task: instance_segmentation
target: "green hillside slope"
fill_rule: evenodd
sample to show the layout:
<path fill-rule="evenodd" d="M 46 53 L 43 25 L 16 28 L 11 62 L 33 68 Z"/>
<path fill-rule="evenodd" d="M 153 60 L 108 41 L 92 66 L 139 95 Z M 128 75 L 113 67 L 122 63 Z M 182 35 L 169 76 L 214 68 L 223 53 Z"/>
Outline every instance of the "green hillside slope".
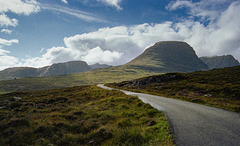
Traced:
<path fill-rule="evenodd" d="M 86 72 L 79 73 L 75 74 L 47 77 L 37 77 L 27 78 L 5 81 L 0 81 L 0 93 L 3 93 L 15 91 L 24 91 L 39 90 L 55 88 L 76 86 L 81 85 L 86 85 L 102 83 L 120 82 L 126 80 L 130 80 L 143 77 L 157 74 L 161 73 L 172 72 L 190 72 L 198 70 L 208 70 L 207 66 L 197 57 L 192 47 L 187 44 L 188 43 L 182 42 L 171 41 L 167 42 L 161 42 L 157 43 L 153 46 L 145 50 L 146 51 L 130 62 L 124 65 L 115 67 L 111 67 L 104 69 L 98 69 Z"/>
<path fill-rule="evenodd" d="M 240 70 L 240 66 L 235 66 L 237 67 L 233 67 L 221 69 L 216 69 L 209 71 L 204 71 L 189 73 L 172 73 L 161 75 L 152 76 L 119 83 L 115 84 L 108 84 L 113 87 L 136 91 L 148 93 L 170 97 L 208 105 L 225 109 L 233 111 L 240 112 Z"/>

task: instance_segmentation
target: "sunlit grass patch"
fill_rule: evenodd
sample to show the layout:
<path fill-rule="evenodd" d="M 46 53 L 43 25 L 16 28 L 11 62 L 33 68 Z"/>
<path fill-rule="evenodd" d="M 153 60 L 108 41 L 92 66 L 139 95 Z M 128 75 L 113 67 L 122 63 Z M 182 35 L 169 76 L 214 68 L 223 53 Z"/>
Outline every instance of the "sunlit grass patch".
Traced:
<path fill-rule="evenodd" d="M 2 95 L 0 97 L 0 107 L 2 108 L 0 111 L 0 145 L 47 145 L 51 144 L 58 145 L 154 145 L 158 144 L 173 145 L 173 140 L 169 130 L 169 125 L 166 116 L 149 105 L 142 102 L 136 97 L 126 95 L 119 91 L 112 91 L 101 89 L 95 86 L 84 86 L 80 87 L 76 87 L 41 91 L 19 92 Z M 9 101 L 13 97 L 19 97 L 23 100 L 17 101 Z"/>

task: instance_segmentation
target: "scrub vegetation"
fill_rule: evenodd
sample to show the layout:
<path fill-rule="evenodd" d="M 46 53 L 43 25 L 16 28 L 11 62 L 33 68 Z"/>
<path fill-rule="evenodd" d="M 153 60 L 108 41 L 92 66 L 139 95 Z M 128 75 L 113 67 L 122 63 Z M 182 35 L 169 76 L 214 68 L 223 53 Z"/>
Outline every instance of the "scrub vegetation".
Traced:
<path fill-rule="evenodd" d="M 144 103 L 136 97 L 126 95 L 119 91 L 110 91 L 94 86 L 81 86 L 77 87 L 38 91 L 16 92 L 0 95 L 0 145 L 85 145 L 173 145 L 173 140 L 169 130 L 169 126 L 168 121 L 165 115 L 159 111 Z"/>
<path fill-rule="evenodd" d="M 240 66 L 226 68 L 220 69 L 216 69 L 209 71 L 201 71 L 190 73 L 168 73 L 168 74 L 146 77 L 130 81 L 126 81 L 119 83 L 109 84 L 107 85 L 115 88 L 119 88 L 138 92 L 147 93 L 179 99 L 211 106 L 225 109 L 237 112 L 240 112 Z"/>

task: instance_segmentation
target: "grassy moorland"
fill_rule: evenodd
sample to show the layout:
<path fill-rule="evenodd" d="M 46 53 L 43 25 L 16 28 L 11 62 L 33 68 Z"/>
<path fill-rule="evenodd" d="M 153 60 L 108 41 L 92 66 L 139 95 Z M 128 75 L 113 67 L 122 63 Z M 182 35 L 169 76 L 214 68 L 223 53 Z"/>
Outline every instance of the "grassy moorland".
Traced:
<path fill-rule="evenodd" d="M 111 91 L 102 89 L 95 86 L 83 86 L 79 87 L 75 87 L 39 91 L 17 92 L 1 95 L 0 96 L 0 145 L 64 145 L 173 145 L 173 140 L 170 134 L 168 122 L 166 116 L 162 113 L 141 101 L 136 97 L 126 95 L 119 91 Z M 12 98 L 14 97 L 21 97 L 19 98 Z"/>
<path fill-rule="evenodd" d="M 84 85 L 90 85 L 94 84 L 103 83 L 120 82 L 125 80 L 129 80 L 142 77 L 157 74 L 153 72 L 142 71 L 144 70 L 128 69 L 124 69 L 117 67 L 110 67 L 112 68 L 104 69 L 98 69 L 91 71 L 74 74 L 64 75 L 59 76 L 41 77 L 34 77 L 24 78 L 12 80 L 4 80 L 0 81 L 0 94 L 1 92 L 5 93 L 8 92 L 23 91 L 44 90 L 57 88 L 66 87 L 70 87 Z"/>
<path fill-rule="evenodd" d="M 120 83 L 110 84 L 107 85 L 116 88 L 118 88 L 140 92 L 147 93 L 169 97 L 207 105 L 225 109 L 237 112 L 240 112 L 240 66 L 235 67 L 220 69 L 216 69 L 209 71 L 204 71 L 189 73 L 183 74 L 185 73 L 172 73 L 147 77 L 142 78 L 130 81 L 125 81 Z"/>

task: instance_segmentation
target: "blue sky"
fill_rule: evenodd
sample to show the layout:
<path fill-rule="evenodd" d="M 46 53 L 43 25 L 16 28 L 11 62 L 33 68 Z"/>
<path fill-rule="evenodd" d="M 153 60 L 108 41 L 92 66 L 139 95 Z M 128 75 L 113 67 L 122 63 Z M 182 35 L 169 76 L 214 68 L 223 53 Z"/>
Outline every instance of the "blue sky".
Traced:
<path fill-rule="evenodd" d="M 148 47 L 159 41 L 169 41 L 174 40 L 187 42 L 193 47 L 198 56 L 210 56 L 217 55 L 232 54 L 236 59 L 240 60 L 240 14 L 240 2 L 236 0 L 132 0 L 35 0 L 0 0 L 0 70 L 10 67 L 22 66 L 41 67 L 55 63 L 76 60 L 85 60 L 88 64 L 103 63 L 114 65 L 124 64 L 140 54 Z"/>

